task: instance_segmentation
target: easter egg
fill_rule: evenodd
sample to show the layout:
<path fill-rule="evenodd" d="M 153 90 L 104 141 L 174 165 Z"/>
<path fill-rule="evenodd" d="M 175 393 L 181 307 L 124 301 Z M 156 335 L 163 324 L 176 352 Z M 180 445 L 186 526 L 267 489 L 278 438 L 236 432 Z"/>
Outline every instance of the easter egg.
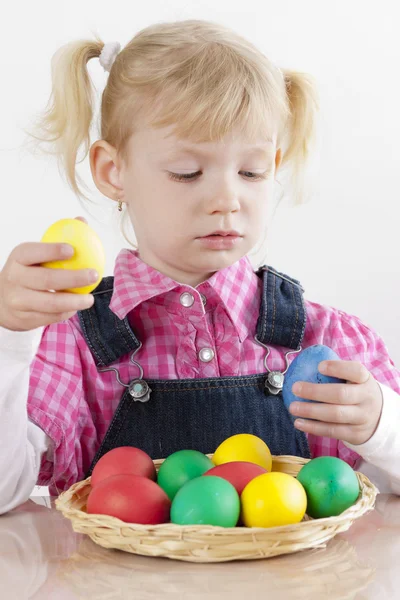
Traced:
<path fill-rule="evenodd" d="M 304 465 L 297 475 L 297 479 L 303 486 L 307 495 L 307 513 L 310 517 L 317 518 L 321 518 L 339 515 L 345 510 L 354 504 L 358 498 L 360 492 L 358 479 L 354 470 L 344 461 L 336 457 L 325 456 L 313 459 Z"/>
<path fill-rule="evenodd" d="M 292 386 L 298 381 L 303 381 L 316 384 L 335 383 L 345 383 L 345 380 L 325 375 L 319 372 L 318 367 L 319 363 L 325 360 L 340 360 L 340 357 L 331 349 L 324 345 L 314 345 L 304 349 L 298 354 L 289 366 L 284 378 L 282 393 L 284 404 L 288 408 L 293 401 L 316 402 L 295 395 L 292 391 Z"/>
<path fill-rule="evenodd" d="M 177 493 L 172 501 L 171 510 L 171 522 L 180 525 L 211 525 L 223 527 L 234 527 L 238 520 L 240 513 L 240 499 L 238 494 L 232 484 L 222 478 L 213 476 L 215 477 L 198 477 L 187 482 Z"/>
<path fill-rule="evenodd" d="M 243 491 L 241 497 L 241 519 L 246 527 L 273 527 L 294 524 L 300 522 L 303 518 L 306 510 L 307 502 L 306 492 L 300 482 L 294 477 L 288 474 L 280 472 L 272 472 L 261 475 L 250 481 Z"/>
<path fill-rule="evenodd" d="M 211 460 L 204 454 L 195 450 L 188 449 L 178 451 L 168 456 L 161 465 L 158 472 L 157 480 L 158 484 L 167 494 L 172 501 L 180 488 L 190 480 L 198 477 L 214 466 Z"/>
<path fill-rule="evenodd" d="M 62 291 L 83 294 L 89 293 L 98 286 L 104 274 L 105 262 L 105 255 L 102 243 L 96 232 L 88 224 L 76 219 L 61 219 L 50 226 L 43 235 L 41 242 L 46 243 L 65 243 L 71 245 L 74 249 L 74 255 L 70 258 L 42 263 L 42 266 L 50 268 L 78 270 L 87 268 L 94 269 L 98 272 L 99 276 L 98 280 L 92 284 L 81 287 L 67 289 Z"/>
<path fill-rule="evenodd" d="M 145 524 L 157 524 L 169 522 L 171 501 L 163 490 L 153 480 L 137 475 L 121 474 L 111 476 L 98 483 L 98 485 L 90 491 L 87 501 L 87 514 L 102 514 L 116 517 L 125 522 Z"/>
<path fill-rule="evenodd" d="M 102 456 L 95 465 L 93 469 L 90 483 L 93 488 L 100 482 L 108 477 L 119 474 L 130 474 L 143 476 L 156 481 L 156 470 L 153 461 L 149 455 L 139 448 L 127 446 L 122 446 L 109 451 Z"/>
<path fill-rule="evenodd" d="M 272 459 L 270 451 L 266 443 L 260 438 L 252 434 L 243 433 L 234 435 L 228 438 L 221 443 L 216 450 L 212 458 L 213 464 L 218 465 L 229 462 L 238 461 L 251 462 L 260 466 L 271 472 L 272 464 Z"/>
<path fill-rule="evenodd" d="M 245 486 L 253 479 L 258 476 L 267 472 L 263 467 L 253 463 L 241 461 L 234 461 L 232 462 L 224 463 L 214 467 L 202 475 L 205 476 L 216 476 L 224 478 L 233 485 L 240 496 Z"/>

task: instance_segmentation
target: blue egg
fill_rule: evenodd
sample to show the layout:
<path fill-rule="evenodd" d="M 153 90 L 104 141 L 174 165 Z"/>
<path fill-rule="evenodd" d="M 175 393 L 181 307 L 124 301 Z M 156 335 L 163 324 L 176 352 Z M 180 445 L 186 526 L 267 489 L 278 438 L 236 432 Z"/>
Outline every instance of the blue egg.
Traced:
<path fill-rule="evenodd" d="M 292 386 L 298 381 L 303 381 L 311 383 L 346 383 L 346 380 L 324 375 L 318 371 L 318 367 L 319 363 L 325 360 L 341 360 L 339 356 L 331 349 L 324 345 L 313 345 L 300 352 L 291 363 L 284 377 L 284 381 L 282 390 L 282 394 L 285 406 L 288 408 L 293 401 L 316 402 L 295 395 L 292 391 Z"/>

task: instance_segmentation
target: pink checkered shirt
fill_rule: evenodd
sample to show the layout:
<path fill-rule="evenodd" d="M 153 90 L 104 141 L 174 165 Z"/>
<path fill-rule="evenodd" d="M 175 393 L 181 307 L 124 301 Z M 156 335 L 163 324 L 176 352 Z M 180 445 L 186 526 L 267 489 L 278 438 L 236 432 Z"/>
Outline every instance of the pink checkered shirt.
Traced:
<path fill-rule="evenodd" d="M 255 274 L 248 257 L 244 257 L 231 266 L 217 272 L 195 288 L 176 282 L 143 262 L 134 250 L 122 249 L 116 260 L 114 274 L 114 290 L 110 305 L 111 310 L 121 319 L 127 317 L 143 346 L 134 357 L 143 367 L 145 379 L 168 379 L 240 376 L 265 372 L 264 364 L 265 350 L 254 341 L 261 299 L 262 280 Z M 82 333 L 78 317 L 74 315 L 71 319 L 45 327 L 37 354 L 31 364 L 28 404 L 28 417 L 45 431 L 53 441 L 53 450 L 43 456 L 37 485 L 49 485 L 51 494 L 56 494 L 84 477 L 105 434 L 125 389 L 117 381 L 114 372 L 99 373 Z M 325 344 L 337 352 L 341 359 L 361 361 L 377 380 L 400 393 L 400 377 L 381 338 L 357 318 L 336 309 L 306 300 L 307 320 L 302 348 L 317 344 Z M 359 456 L 340 441 L 308 435 L 312 457 L 324 455 L 338 456 L 354 467 Z M 128 353 L 112 365 L 118 368 L 122 381 L 127 382 L 138 376 L 138 369 L 130 362 Z M 268 361 L 269 370 L 284 370 L 286 348 L 272 345 Z M 215 348 L 215 358 L 209 363 L 199 361 L 198 352 L 203 347 Z M 194 304 L 188 308 L 179 303 L 182 292 L 190 292 L 195 298 Z M 207 297 L 204 307 L 200 293 Z"/>

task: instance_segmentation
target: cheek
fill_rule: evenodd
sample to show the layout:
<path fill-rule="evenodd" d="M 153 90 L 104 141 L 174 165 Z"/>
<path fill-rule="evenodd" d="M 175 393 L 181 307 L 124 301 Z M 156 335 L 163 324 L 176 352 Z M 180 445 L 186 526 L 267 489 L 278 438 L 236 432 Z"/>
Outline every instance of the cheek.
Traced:
<path fill-rule="evenodd" d="M 258 195 L 254 197 L 249 199 L 246 203 L 246 209 L 248 216 L 249 220 L 259 228 L 263 228 L 268 216 L 268 209 L 270 200 L 267 194 L 263 194 L 260 196 Z"/>
<path fill-rule="evenodd" d="M 140 228 L 141 234 L 154 241 L 169 240 L 173 241 L 176 236 L 176 232 L 181 231 L 185 229 L 185 225 L 189 220 L 186 216 L 184 211 L 178 207 L 176 202 L 174 202 L 164 194 L 160 202 L 160 195 L 156 198 L 150 194 L 143 199 L 135 198 L 129 212 L 135 229 Z"/>
<path fill-rule="evenodd" d="M 259 242 L 260 238 L 264 236 L 268 225 L 268 200 L 266 197 L 261 199 L 255 198 L 253 203 L 250 203 L 247 208 L 247 222 L 249 239 L 249 243 L 253 246 Z"/>

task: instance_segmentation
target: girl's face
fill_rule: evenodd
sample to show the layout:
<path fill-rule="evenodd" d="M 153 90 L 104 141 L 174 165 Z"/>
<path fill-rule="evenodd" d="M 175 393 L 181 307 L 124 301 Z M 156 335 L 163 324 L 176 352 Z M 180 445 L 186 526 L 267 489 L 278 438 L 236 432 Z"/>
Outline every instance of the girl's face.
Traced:
<path fill-rule="evenodd" d="M 139 254 L 143 261 L 179 282 L 195 286 L 208 278 L 216 271 L 231 265 L 252 249 L 257 243 L 265 230 L 268 204 L 272 199 L 274 188 L 274 176 L 281 159 L 281 152 L 275 150 L 275 144 L 264 140 L 251 145 L 233 132 L 221 142 L 193 143 L 173 136 L 167 137 L 171 132 L 171 127 L 156 129 L 146 127 L 132 135 L 129 144 L 130 165 L 121 167 L 119 174 L 121 192 L 118 197 L 126 203 L 138 242 Z M 215 231 L 236 232 L 237 237 L 215 237 L 208 242 L 200 238 L 212 235 Z"/>

